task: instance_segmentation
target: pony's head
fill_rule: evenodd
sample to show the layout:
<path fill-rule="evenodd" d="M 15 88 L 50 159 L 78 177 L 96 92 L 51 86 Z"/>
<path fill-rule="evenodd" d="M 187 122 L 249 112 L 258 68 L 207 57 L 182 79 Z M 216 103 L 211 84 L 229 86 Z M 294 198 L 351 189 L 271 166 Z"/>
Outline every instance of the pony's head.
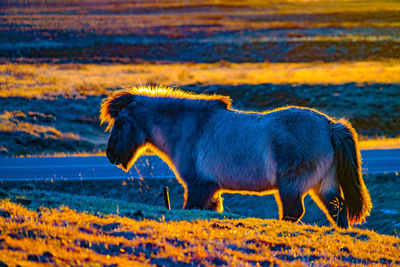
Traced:
<path fill-rule="evenodd" d="M 146 143 L 146 139 L 147 137 L 138 120 L 134 113 L 136 104 L 134 95 L 126 91 L 121 91 L 115 93 L 104 100 L 101 106 L 100 115 L 101 123 L 107 122 L 108 123 L 106 131 L 111 129 L 107 147 L 106 154 L 111 163 L 118 165 L 125 171 L 129 170 L 133 161 L 136 151 Z"/>

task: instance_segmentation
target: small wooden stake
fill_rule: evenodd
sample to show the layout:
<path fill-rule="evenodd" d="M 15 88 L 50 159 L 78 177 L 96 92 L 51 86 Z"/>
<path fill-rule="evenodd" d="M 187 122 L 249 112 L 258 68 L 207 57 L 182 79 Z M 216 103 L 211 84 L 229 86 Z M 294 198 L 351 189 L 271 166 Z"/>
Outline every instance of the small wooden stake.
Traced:
<path fill-rule="evenodd" d="M 170 204 L 169 195 L 169 191 L 168 187 L 163 187 L 164 199 L 165 203 L 165 207 L 169 210 L 171 209 Z"/>

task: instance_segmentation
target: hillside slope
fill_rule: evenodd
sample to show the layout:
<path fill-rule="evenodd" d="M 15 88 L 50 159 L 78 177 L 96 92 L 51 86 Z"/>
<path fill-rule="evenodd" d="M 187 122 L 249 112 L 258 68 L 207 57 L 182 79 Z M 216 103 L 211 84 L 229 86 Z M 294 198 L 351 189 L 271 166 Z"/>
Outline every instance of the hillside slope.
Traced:
<path fill-rule="evenodd" d="M 340 266 L 354 264 L 366 265 L 373 264 L 385 264 L 400 265 L 400 238 L 394 236 L 382 235 L 372 231 L 356 229 L 345 230 L 307 225 L 300 225 L 282 221 L 244 218 L 229 213 L 226 218 L 219 213 L 200 211 L 167 210 L 161 207 L 152 207 L 141 204 L 133 205 L 137 208 L 127 210 L 125 203 L 93 197 L 85 198 L 64 194 L 58 194 L 59 199 L 63 198 L 72 207 L 79 205 L 86 206 L 90 212 L 78 212 L 66 206 L 50 209 L 42 206 L 34 210 L 21 206 L 30 202 L 26 197 L 13 198 L 13 202 L 7 199 L 0 202 L 0 266 L 38 266 L 53 265 L 128 266 L 134 263 L 138 265 L 175 266 L 215 266 L 219 265 L 238 266 L 289 266 L 325 265 Z M 43 191 L 44 200 L 50 200 L 47 194 Z M 121 216 L 109 213 L 112 210 Z"/>

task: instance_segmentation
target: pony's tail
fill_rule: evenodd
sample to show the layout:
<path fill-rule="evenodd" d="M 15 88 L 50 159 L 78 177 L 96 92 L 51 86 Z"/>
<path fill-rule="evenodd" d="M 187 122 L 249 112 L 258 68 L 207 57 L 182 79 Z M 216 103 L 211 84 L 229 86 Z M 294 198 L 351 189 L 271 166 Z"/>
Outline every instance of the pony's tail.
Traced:
<path fill-rule="evenodd" d="M 370 215 L 370 210 L 372 209 L 372 205 L 370 195 L 362 177 L 361 168 L 361 157 L 358 145 L 357 133 L 348 121 L 342 119 L 337 122 L 331 124 L 331 137 L 335 153 L 335 160 L 337 165 L 336 172 L 346 203 L 348 216 L 351 223 L 360 223 L 365 222 L 365 218 Z"/>

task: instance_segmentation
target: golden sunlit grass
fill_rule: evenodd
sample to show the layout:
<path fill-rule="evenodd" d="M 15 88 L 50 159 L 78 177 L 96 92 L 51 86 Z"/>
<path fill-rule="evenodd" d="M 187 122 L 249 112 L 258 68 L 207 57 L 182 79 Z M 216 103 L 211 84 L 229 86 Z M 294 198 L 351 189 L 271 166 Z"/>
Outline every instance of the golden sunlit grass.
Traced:
<path fill-rule="evenodd" d="M 196 64 L 192 63 L 178 64 L 140 64 L 136 65 L 130 64 L 125 65 L 117 64 L 110 65 L 80 64 L 53 65 L 41 64 L 8 64 L 0 65 L 0 97 L 11 97 L 18 96 L 31 98 L 35 97 L 52 96 L 101 95 L 107 93 L 109 88 L 124 86 L 128 87 L 151 84 L 160 84 L 166 86 L 182 86 L 190 84 L 215 84 L 230 85 L 271 83 L 276 84 L 340 84 L 353 82 L 358 83 L 400 83 L 400 61 L 372 62 L 309 63 L 244 63 L 240 64 L 228 63 Z"/>
<path fill-rule="evenodd" d="M 22 122 L 14 118 L 26 118 L 26 114 L 20 111 L 16 111 L 10 112 L 6 111 L 0 115 L 0 132 L 7 132 L 11 133 L 22 132 L 32 135 L 36 137 L 45 138 L 50 138 L 73 139 L 77 140 L 81 138 L 73 133 L 62 133 L 58 130 L 52 126 L 46 126 L 32 123 L 28 122 Z"/>
<path fill-rule="evenodd" d="M 400 137 L 391 138 L 387 137 L 378 137 L 374 138 L 373 137 L 369 138 L 363 138 L 359 141 L 359 145 L 360 149 L 395 149 L 400 148 Z"/>
<path fill-rule="evenodd" d="M 0 204 L 0 237 L 2 241 L 0 248 L 1 260 L 11 266 L 47 263 L 58 265 L 110 265 L 127 266 L 145 264 L 174 265 L 187 263 L 202 264 L 206 266 L 224 265 L 233 266 L 242 266 L 259 263 L 264 266 L 274 262 L 280 266 L 304 266 L 312 264 L 318 265 L 383 264 L 399 264 L 400 250 L 400 238 L 378 234 L 372 231 L 362 230 L 344 230 L 306 225 L 299 225 L 276 220 L 249 219 L 211 219 L 207 220 L 201 219 L 191 221 L 137 220 L 115 215 L 94 215 L 86 213 L 79 213 L 64 206 L 57 209 L 42 208 L 37 211 L 32 211 L 7 200 L 2 200 Z M 165 210 L 164 213 L 172 213 L 176 211 Z"/>

